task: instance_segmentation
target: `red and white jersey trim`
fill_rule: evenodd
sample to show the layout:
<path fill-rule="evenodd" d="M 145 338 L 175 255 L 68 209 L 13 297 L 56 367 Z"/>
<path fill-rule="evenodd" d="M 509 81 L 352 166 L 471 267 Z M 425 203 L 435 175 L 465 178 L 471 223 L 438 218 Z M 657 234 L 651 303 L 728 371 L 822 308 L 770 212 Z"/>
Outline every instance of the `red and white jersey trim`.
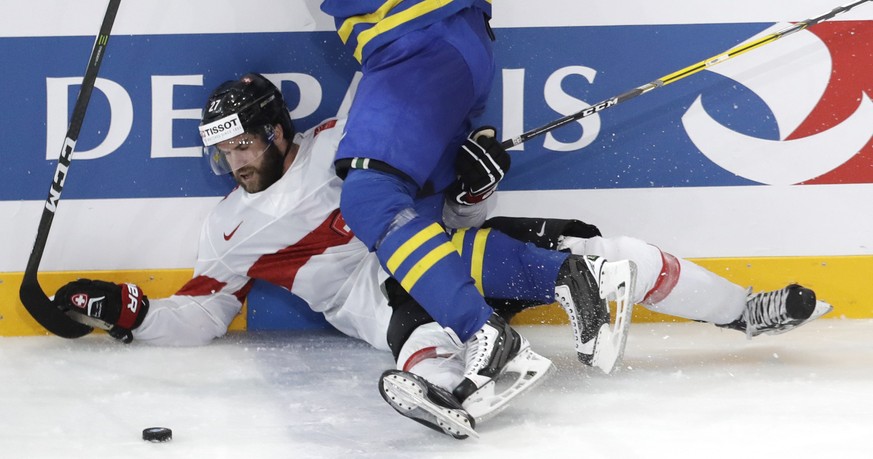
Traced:
<path fill-rule="evenodd" d="M 378 286 L 387 276 L 381 269 L 377 259 L 350 231 L 338 209 L 342 182 L 335 174 L 332 162 L 343 130 L 344 120 L 331 119 L 310 130 L 296 135 L 294 141 L 299 147 L 296 159 L 280 180 L 262 192 L 250 194 L 238 187 L 216 206 L 203 226 L 194 276 L 174 297 L 152 301 L 150 312 L 142 326 L 133 332 L 137 340 L 166 344 L 202 344 L 224 333 L 228 324 L 239 311 L 253 280 L 260 279 L 282 286 L 307 302 L 314 311 L 320 312 L 339 330 L 351 336 L 363 339 L 378 348 L 387 349 L 385 333 L 391 311 Z M 199 323 L 201 327 L 177 323 L 183 321 Z"/>

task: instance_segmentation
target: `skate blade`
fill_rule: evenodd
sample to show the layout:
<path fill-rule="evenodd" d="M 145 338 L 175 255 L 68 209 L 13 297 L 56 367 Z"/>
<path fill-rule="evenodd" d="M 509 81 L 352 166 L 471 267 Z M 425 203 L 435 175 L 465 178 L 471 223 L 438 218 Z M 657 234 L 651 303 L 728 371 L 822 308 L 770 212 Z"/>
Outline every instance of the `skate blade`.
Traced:
<path fill-rule="evenodd" d="M 812 321 L 817 319 L 824 315 L 833 311 L 833 306 L 825 302 L 821 301 L 816 301 L 816 307 L 810 317 L 806 322 Z"/>
<path fill-rule="evenodd" d="M 475 420 L 477 424 L 491 418 L 508 407 L 508 403 L 523 393 L 535 387 L 543 381 L 550 375 L 554 367 L 550 360 L 534 352 L 528 347 L 519 353 L 513 360 L 508 363 L 500 375 L 469 396 L 463 403 L 464 408 Z"/>
<path fill-rule="evenodd" d="M 822 301 L 816 301 L 816 305 L 814 310 L 810 317 L 803 321 L 792 326 L 787 326 L 781 329 L 768 331 L 764 332 L 764 334 L 773 335 L 777 335 L 785 333 L 815 320 L 832 311 L 833 309 L 832 305 Z"/>
<path fill-rule="evenodd" d="M 631 298 L 635 286 L 637 269 L 635 264 L 630 259 L 614 262 L 607 262 L 602 265 L 600 275 L 600 289 L 601 297 L 616 304 L 615 319 L 611 327 L 607 324 L 602 325 L 598 333 L 591 360 L 593 366 L 600 368 L 603 372 L 609 374 L 620 361 L 624 353 L 634 305 Z"/>
<path fill-rule="evenodd" d="M 404 377 L 401 372 L 383 376 L 381 390 L 383 397 L 396 411 L 405 416 L 427 425 L 457 439 L 464 439 L 468 437 L 479 438 L 478 434 L 470 424 L 462 410 L 448 408 L 436 404 L 429 400 L 426 395 L 428 389 L 412 378 Z"/>

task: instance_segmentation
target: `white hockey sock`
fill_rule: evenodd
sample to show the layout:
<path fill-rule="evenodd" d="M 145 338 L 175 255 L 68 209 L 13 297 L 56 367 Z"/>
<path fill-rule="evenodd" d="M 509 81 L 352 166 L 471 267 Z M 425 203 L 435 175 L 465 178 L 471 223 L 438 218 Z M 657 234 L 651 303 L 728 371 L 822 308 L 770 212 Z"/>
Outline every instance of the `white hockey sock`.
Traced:
<path fill-rule="evenodd" d="M 399 355 L 397 363 L 397 369 L 413 373 L 423 377 L 433 384 L 442 387 L 450 392 L 463 380 L 465 371 L 463 347 L 458 343 L 458 339 L 434 322 L 417 327 L 404 344 Z"/>
<path fill-rule="evenodd" d="M 569 248 L 572 253 L 580 255 L 598 255 L 610 260 L 629 259 L 637 265 L 637 281 L 632 298 L 634 302 L 654 311 L 683 318 L 721 324 L 729 323 L 740 317 L 745 307 L 746 289 L 727 280 L 691 262 L 662 252 L 659 248 L 638 239 L 622 236 L 609 238 L 596 237 L 588 239 L 566 237 L 559 248 Z"/>
<path fill-rule="evenodd" d="M 746 289 L 727 280 L 709 271 L 702 267 L 684 259 L 678 259 L 680 266 L 680 273 L 678 281 L 669 294 L 659 302 L 652 304 L 642 304 L 649 309 L 658 312 L 688 319 L 702 321 L 717 324 L 728 324 L 741 316 L 745 307 L 747 294 Z"/>
<path fill-rule="evenodd" d="M 661 251 L 657 248 L 639 239 L 623 236 L 607 238 L 599 237 L 587 238 L 565 237 L 557 249 L 568 249 L 575 255 L 593 255 L 604 257 L 607 261 L 632 260 L 637 267 L 637 277 L 635 287 L 630 299 L 638 305 L 656 285 L 663 266 Z"/>

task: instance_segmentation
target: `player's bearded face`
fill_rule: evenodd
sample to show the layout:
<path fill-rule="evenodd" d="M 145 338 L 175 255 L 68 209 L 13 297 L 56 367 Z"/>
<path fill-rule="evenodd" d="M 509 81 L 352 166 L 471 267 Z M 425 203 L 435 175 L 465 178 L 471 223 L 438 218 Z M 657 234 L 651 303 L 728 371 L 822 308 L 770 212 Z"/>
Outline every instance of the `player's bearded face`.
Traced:
<path fill-rule="evenodd" d="M 264 152 L 259 158 L 233 171 L 233 177 L 242 189 L 249 193 L 256 193 L 264 190 L 280 179 L 283 173 L 283 156 L 275 144 L 270 143 Z"/>

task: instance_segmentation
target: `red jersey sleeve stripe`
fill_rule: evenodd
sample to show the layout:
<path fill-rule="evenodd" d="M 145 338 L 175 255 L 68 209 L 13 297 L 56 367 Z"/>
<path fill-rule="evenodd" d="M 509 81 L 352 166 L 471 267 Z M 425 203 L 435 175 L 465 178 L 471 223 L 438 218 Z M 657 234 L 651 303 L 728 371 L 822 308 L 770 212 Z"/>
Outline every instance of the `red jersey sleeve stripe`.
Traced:
<path fill-rule="evenodd" d="M 312 257 L 324 253 L 328 248 L 347 244 L 354 236 L 345 224 L 339 209 L 335 209 L 318 227 L 294 244 L 275 253 L 263 255 L 252 265 L 247 274 L 252 278 L 264 280 L 291 290 L 297 273 Z"/>
<path fill-rule="evenodd" d="M 188 281 L 176 294 L 186 296 L 207 296 L 215 294 L 223 290 L 227 284 L 207 276 L 197 276 Z M 254 281 L 250 280 L 239 290 L 232 293 L 241 303 L 244 301 L 251 289 Z"/>

